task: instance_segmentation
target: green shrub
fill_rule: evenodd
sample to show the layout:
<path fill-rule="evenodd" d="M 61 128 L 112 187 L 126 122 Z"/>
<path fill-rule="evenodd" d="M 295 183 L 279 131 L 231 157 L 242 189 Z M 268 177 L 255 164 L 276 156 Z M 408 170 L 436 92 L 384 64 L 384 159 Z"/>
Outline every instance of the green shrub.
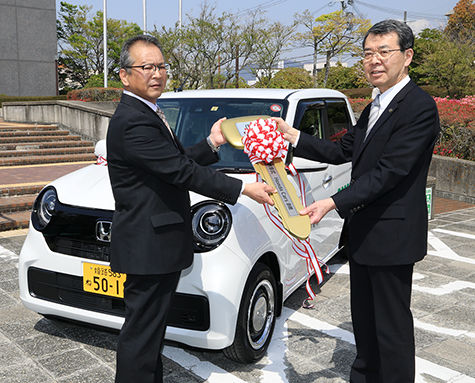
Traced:
<path fill-rule="evenodd" d="M 104 83 L 104 74 L 100 74 L 96 75 L 92 75 L 88 80 L 84 88 L 99 88 L 103 87 Z M 117 88 L 122 89 L 123 85 L 121 81 L 108 80 L 108 88 Z"/>
<path fill-rule="evenodd" d="M 0 94 L 0 106 L 1 108 L 3 102 L 12 102 L 33 101 L 40 101 L 59 100 L 66 100 L 66 96 L 65 95 L 55 96 L 22 96 L 24 97 L 16 96 L 7 96 L 2 94 L 1 96 Z"/>
<path fill-rule="evenodd" d="M 67 100 L 92 101 L 92 102 L 103 101 L 119 101 L 121 97 L 123 89 L 115 88 L 83 88 L 85 89 L 73 90 L 67 93 Z"/>

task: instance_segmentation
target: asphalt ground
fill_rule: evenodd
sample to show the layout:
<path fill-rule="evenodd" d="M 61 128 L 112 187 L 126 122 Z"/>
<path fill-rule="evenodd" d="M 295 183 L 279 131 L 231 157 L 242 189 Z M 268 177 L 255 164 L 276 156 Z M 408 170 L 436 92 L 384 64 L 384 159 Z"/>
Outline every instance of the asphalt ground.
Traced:
<path fill-rule="evenodd" d="M 191 349 L 182 345 L 170 344 L 164 348 L 165 382 L 193 383 L 198 382 L 221 383 L 261 382 L 266 383 L 347 382 L 350 366 L 355 354 L 349 306 L 349 280 L 347 262 L 343 259 L 334 259 L 330 264 L 332 272 L 319 287 L 312 278 L 317 300 L 314 310 L 303 309 L 300 304 L 306 296 L 305 288 L 298 289 L 286 302 L 284 313 L 277 321 L 275 332 L 267 355 L 256 364 L 242 365 L 227 360 L 222 353 Z M 413 286 L 413 312 L 415 320 L 417 367 L 417 382 L 439 383 L 452 382 L 475 383 L 475 206 L 455 203 L 448 211 L 436 214 L 434 219 L 430 221 L 428 254 L 424 260 L 416 264 Z M 24 230 L 2 233 L 0 240 L 0 365 L 0 382 L 61 383 L 113 382 L 117 333 L 47 318 L 25 309 L 19 298 L 18 281 L 18 257 L 26 234 Z"/>

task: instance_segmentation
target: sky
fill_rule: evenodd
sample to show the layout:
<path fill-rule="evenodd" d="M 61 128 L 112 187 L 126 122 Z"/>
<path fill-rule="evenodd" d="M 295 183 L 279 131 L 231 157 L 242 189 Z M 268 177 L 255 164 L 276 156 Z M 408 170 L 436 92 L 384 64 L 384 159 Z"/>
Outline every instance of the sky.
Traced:
<path fill-rule="evenodd" d="M 359 16 L 370 19 L 374 23 L 389 18 L 404 20 L 404 12 L 407 12 L 406 21 L 416 33 L 424 28 L 444 25 L 447 19 L 444 15 L 452 10 L 459 0 L 353 0 L 353 4 L 345 9 Z M 235 14 L 245 14 L 249 11 L 255 11 L 259 8 L 265 11 L 265 16 L 271 20 L 279 21 L 286 25 L 292 24 L 294 14 L 303 12 L 308 9 L 317 17 L 341 9 L 341 0 L 332 1 L 324 0 L 207 0 L 207 4 L 216 7 L 215 15 L 220 15 L 224 12 Z M 153 30 L 155 24 L 159 30 L 162 26 L 173 27 L 179 19 L 179 0 L 145 0 L 147 30 Z M 143 0 L 106 0 L 107 17 L 137 23 L 142 29 L 144 24 Z M 182 23 L 186 24 L 188 13 L 197 18 L 204 0 L 182 0 Z M 70 4 L 92 6 L 91 16 L 103 8 L 104 0 L 63 0 Z M 300 62 L 305 61 L 305 56 L 311 52 L 293 50 L 284 58 L 291 59 L 297 58 Z M 60 9 L 60 0 L 56 0 L 56 10 Z M 345 0 L 345 4 L 349 1 Z"/>

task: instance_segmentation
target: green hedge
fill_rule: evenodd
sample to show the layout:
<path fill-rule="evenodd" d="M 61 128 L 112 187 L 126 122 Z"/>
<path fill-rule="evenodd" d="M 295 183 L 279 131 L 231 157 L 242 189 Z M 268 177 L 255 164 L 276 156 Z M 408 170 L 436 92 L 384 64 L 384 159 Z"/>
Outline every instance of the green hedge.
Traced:
<path fill-rule="evenodd" d="M 123 89 L 115 88 L 101 88 L 91 88 L 75 90 L 71 91 L 67 93 L 67 99 L 70 100 L 93 101 L 93 102 L 102 101 L 119 101 L 121 97 Z"/>
<path fill-rule="evenodd" d="M 59 100 L 66 100 L 66 95 L 54 96 L 29 96 L 25 97 L 13 96 L 0 95 L 0 106 L 1 108 L 3 102 L 12 102 L 33 101 L 40 101 Z"/>

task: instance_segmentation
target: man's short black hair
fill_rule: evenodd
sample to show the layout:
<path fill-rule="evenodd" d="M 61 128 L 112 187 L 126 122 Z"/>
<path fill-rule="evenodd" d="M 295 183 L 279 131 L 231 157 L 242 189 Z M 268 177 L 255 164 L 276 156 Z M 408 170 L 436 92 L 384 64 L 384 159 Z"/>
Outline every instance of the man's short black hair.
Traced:
<path fill-rule="evenodd" d="M 130 56 L 130 50 L 132 46 L 139 42 L 150 45 L 154 45 L 158 47 L 160 51 L 162 51 L 161 46 L 157 38 L 149 35 L 137 35 L 125 41 L 122 47 L 120 57 L 120 67 L 124 69 L 128 72 L 130 71 L 129 67 L 133 65 L 132 59 Z"/>
<path fill-rule="evenodd" d="M 392 19 L 388 19 L 377 23 L 372 26 L 368 31 L 365 36 L 363 40 L 363 48 L 364 50 L 366 38 L 369 34 L 373 34 L 378 35 L 387 34 L 392 32 L 396 32 L 398 36 L 398 42 L 400 47 L 403 51 L 411 48 L 412 49 L 414 45 L 414 36 L 412 30 L 406 23 Z"/>

